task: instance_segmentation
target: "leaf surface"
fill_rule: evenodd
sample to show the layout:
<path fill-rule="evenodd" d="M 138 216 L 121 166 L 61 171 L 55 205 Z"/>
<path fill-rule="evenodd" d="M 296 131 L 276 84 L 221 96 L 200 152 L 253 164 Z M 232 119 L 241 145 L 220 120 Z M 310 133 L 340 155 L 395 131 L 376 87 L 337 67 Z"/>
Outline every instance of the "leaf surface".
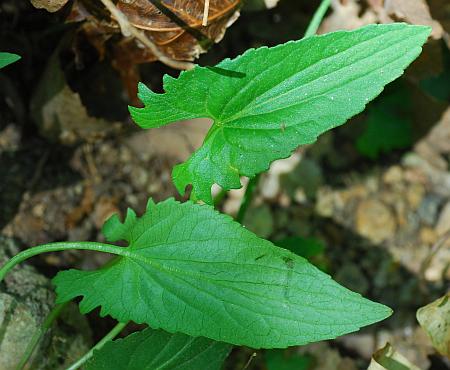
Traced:
<path fill-rule="evenodd" d="M 219 341 L 258 348 L 284 347 L 328 339 L 351 332 L 385 318 L 391 314 L 391 310 L 383 305 L 369 301 L 341 286 L 301 257 L 259 238 L 226 215 L 219 214 L 211 206 L 177 202 L 169 199 L 157 205 L 150 200 L 145 214 L 139 218 L 130 209 L 123 224 L 116 215 L 106 222 L 103 231 L 109 241 L 127 240 L 129 245 L 113 263 L 95 271 L 70 270 L 61 272 L 54 278 L 59 304 L 81 295 L 80 309 L 84 314 L 101 305 L 101 315 L 110 315 L 121 322 L 131 321 L 148 324 L 155 329 L 161 328 L 171 333 L 180 332 L 193 336 L 202 336 Z"/>
<path fill-rule="evenodd" d="M 356 146 L 360 153 L 372 159 L 376 159 L 382 153 L 389 153 L 394 150 L 407 148 L 411 146 L 413 142 L 413 127 L 410 117 L 413 116 L 412 108 L 411 94 L 407 87 L 402 84 L 396 84 L 393 90 L 387 91 L 374 102 L 372 106 L 367 109 L 368 116 L 363 134 L 357 139 Z"/>
<path fill-rule="evenodd" d="M 429 27 L 397 23 L 385 25 L 370 25 L 354 31 L 340 31 L 324 35 L 311 37 L 271 48 L 264 47 L 250 50 L 233 60 L 226 59 L 214 67 L 197 67 L 193 70 L 181 73 L 177 80 L 165 75 L 164 82 L 165 94 L 156 94 L 140 83 L 139 96 L 145 108 L 129 108 L 133 118 L 142 129 L 159 127 L 176 121 L 204 117 L 211 118 L 214 122 L 202 146 L 186 162 L 175 167 L 172 176 L 177 188 L 182 194 L 190 183 L 193 187 L 193 197 L 212 204 L 211 187 L 215 182 L 227 190 L 241 187 L 240 175 L 251 177 L 267 169 L 272 161 L 287 157 L 300 145 L 312 143 L 322 133 L 346 122 L 349 118 L 362 111 L 367 103 L 378 95 L 385 85 L 399 77 L 403 71 L 421 52 L 421 47 L 431 32 Z"/>
<path fill-rule="evenodd" d="M 394 348 L 392 346 L 389 342 L 384 347 L 375 352 L 372 357 L 371 361 L 369 365 L 368 370 L 421 370 L 413 364 L 405 357 Z"/>
<path fill-rule="evenodd" d="M 92 359 L 88 364 L 86 370 L 198 370 L 220 370 L 223 363 L 231 349 L 231 345 L 200 337 L 194 338 L 180 333 L 170 334 L 163 331 L 149 328 L 130 335 L 123 339 L 111 341 L 103 346 L 101 350 L 95 351 Z"/>
<path fill-rule="evenodd" d="M 0 69 L 6 67 L 6 66 L 15 62 L 21 58 L 20 56 L 15 54 L 3 52 L 0 52 Z"/>
<path fill-rule="evenodd" d="M 446 295 L 427 305 L 418 309 L 417 314 L 417 319 L 422 328 L 426 331 L 432 342 L 434 347 L 444 356 L 450 357 L 450 293 L 447 293 Z"/>
<path fill-rule="evenodd" d="M 296 353 L 286 353 L 286 350 L 271 350 L 265 352 L 264 357 L 267 370 L 309 370 L 313 369 L 314 360 L 313 356 Z"/>

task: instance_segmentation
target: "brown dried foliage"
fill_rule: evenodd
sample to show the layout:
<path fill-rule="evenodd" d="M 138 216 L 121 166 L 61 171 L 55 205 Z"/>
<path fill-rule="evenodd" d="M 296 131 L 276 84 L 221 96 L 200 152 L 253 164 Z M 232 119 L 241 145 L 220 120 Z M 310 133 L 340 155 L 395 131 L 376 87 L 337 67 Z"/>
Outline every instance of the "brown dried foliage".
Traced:
<path fill-rule="evenodd" d="M 211 0 L 207 27 L 202 26 L 204 7 L 204 0 L 119 0 L 115 6 L 126 15 L 132 25 L 145 32 L 147 37 L 167 56 L 175 60 L 194 60 L 212 44 L 221 40 L 228 25 L 234 21 L 238 14 L 238 10 L 241 0 Z M 90 0 L 79 0 L 76 5 L 78 14 L 84 14 L 87 19 L 93 23 L 105 33 L 119 33 L 120 29 L 117 24 L 104 9 L 99 8 L 98 1 Z M 155 56 L 149 51 L 138 45 L 134 39 L 122 39 L 118 46 L 118 57 L 131 53 L 137 63 L 157 60 Z M 89 32 L 92 32 L 92 25 L 89 25 Z"/>
<path fill-rule="evenodd" d="M 213 44 L 221 40 L 227 28 L 238 17 L 241 0 L 210 0 L 207 26 L 202 26 L 204 11 L 204 0 L 119 0 L 116 4 L 117 8 L 125 15 L 133 26 L 144 32 L 148 39 L 154 43 L 163 54 L 174 60 L 192 61 Z M 101 59 L 105 55 L 106 43 L 112 41 L 113 66 L 120 72 L 131 98 L 136 95 L 136 87 L 139 77 L 136 65 L 142 63 L 156 61 L 157 57 L 134 38 L 120 37 L 120 27 L 108 11 L 104 8 L 98 0 L 76 0 L 70 19 L 78 21 L 85 20 L 79 31 L 97 50 Z"/>

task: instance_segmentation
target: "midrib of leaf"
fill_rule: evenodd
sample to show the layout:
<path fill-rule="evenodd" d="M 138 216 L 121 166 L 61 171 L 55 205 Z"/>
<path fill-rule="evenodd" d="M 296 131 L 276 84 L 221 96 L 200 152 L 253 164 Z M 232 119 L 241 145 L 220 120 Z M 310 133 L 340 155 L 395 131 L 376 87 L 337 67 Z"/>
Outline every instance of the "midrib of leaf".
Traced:
<path fill-rule="evenodd" d="M 251 104 L 265 95 L 269 95 L 275 89 L 289 80 L 296 78 L 307 73 L 321 64 L 327 64 L 330 60 L 343 58 L 346 54 L 361 51 L 358 49 L 364 49 L 368 43 L 376 43 L 377 39 L 385 37 L 389 34 L 401 33 L 402 30 L 393 30 L 364 41 L 339 52 L 317 61 L 300 71 L 295 71 L 295 73 L 287 78 L 279 82 L 252 99 L 247 105 L 243 107 L 231 117 L 220 120 L 223 126 L 244 117 L 255 116 L 272 113 L 281 110 L 306 103 L 310 100 L 324 96 L 337 87 L 342 87 L 347 83 L 358 79 L 358 78 L 347 80 L 343 85 L 342 80 L 336 81 L 335 86 L 319 95 L 312 95 L 307 98 L 301 98 L 297 103 L 277 109 L 259 114 L 247 114 L 249 109 L 256 110 L 257 108 L 283 98 L 285 96 L 292 93 L 297 90 L 302 89 L 318 81 L 328 77 L 343 70 L 354 68 L 356 64 L 359 64 L 384 52 L 395 44 L 400 45 L 407 42 L 412 38 L 418 37 L 416 35 L 412 35 L 403 39 L 399 43 L 396 38 L 392 43 L 388 43 L 386 47 L 380 49 L 375 53 L 370 53 L 362 58 L 349 64 L 344 67 L 337 69 L 325 74 L 321 74 L 301 86 L 287 91 L 281 94 L 260 102 L 254 105 Z M 253 80 L 243 88 L 226 103 L 222 110 L 224 113 L 231 102 L 239 98 L 249 89 L 253 87 L 256 82 Z M 269 73 L 284 60 L 281 60 L 264 72 L 264 74 Z M 369 72 L 370 73 L 380 68 L 376 67 Z M 288 55 L 290 55 L 296 51 L 294 48 Z M 391 59 L 389 64 L 397 60 Z M 258 129 L 256 127 L 247 129 Z M 263 126 L 262 130 L 266 130 Z M 363 77 L 367 75 L 366 72 Z"/>
<path fill-rule="evenodd" d="M 229 301 L 223 297 L 219 297 L 213 294 L 208 290 L 202 289 L 200 285 L 194 285 L 189 281 L 185 280 L 180 276 L 176 275 L 172 277 L 179 280 L 184 284 L 189 286 L 195 290 L 199 290 L 219 302 L 238 306 L 245 311 L 251 313 L 255 313 L 255 311 L 245 305 L 238 303 Z M 198 310 L 197 308 L 174 291 L 170 289 L 168 285 L 163 283 L 156 275 L 152 275 L 149 271 L 144 268 L 144 272 L 150 275 L 153 280 L 162 288 L 176 297 L 187 305 Z M 238 289 L 233 286 L 225 285 L 218 281 L 212 279 L 208 279 L 203 276 L 200 276 L 205 280 L 211 280 L 219 286 L 245 294 L 264 299 L 268 297 L 262 295 L 256 294 L 250 291 Z M 275 317 L 286 321 L 297 322 L 297 319 L 292 319 L 280 314 L 276 314 L 272 312 L 268 313 L 262 312 L 258 312 L 259 315 L 271 318 Z M 348 325 L 348 323 L 337 323 L 333 324 L 327 323 L 322 326 L 333 326 L 340 327 Z M 327 308 L 323 306 L 319 309 L 324 312 L 335 312 L 334 307 Z M 323 295 L 324 297 L 328 297 L 328 293 L 314 292 L 315 296 Z M 286 302 L 289 306 L 290 309 L 295 309 L 290 302 Z M 196 275 L 187 273 L 184 275 L 196 277 Z M 319 322 L 313 322 L 314 325 L 323 325 Z M 225 312 L 228 312 L 225 305 L 223 305 Z M 235 321 L 232 315 L 228 314 L 229 317 Z M 318 309 L 315 307 L 309 307 L 313 310 Z M 359 325 L 355 319 L 354 325 Z M 308 294 L 307 290 L 303 290 L 304 293 Z M 303 308 L 309 305 L 305 303 Z M 239 326 L 241 324 L 236 321 Z M 297 289 L 301 290 L 299 286 Z M 282 287 L 286 287 L 283 284 Z M 351 300 L 347 297 L 349 301 Z"/>
<path fill-rule="evenodd" d="M 164 370 L 165 366 L 169 365 L 178 359 L 183 353 L 196 339 L 195 337 L 191 337 L 189 341 L 181 348 L 180 348 L 174 356 L 170 358 L 165 362 L 155 369 L 156 370 Z M 157 361 L 160 357 L 161 358 L 164 353 L 165 349 L 167 352 L 168 344 L 172 341 L 172 337 L 171 339 L 160 352 L 155 358 L 154 357 L 153 363 Z"/>
<path fill-rule="evenodd" d="M 221 280 L 209 278 L 203 274 L 198 274 L 194 272 L 182 270 L 179 270 L 175 268 L 166 268 L 149 260 L 143 258 L 135 261 L 131 260 L 132 262 L 136 263 L 139 267 L 145 271 L 150 274 L 147 270 L 146 265 L 142 266 L 136 261 L 144 262 L 153 267 L 159 267 L 158 270 L 165 273 L 177 273 L 173 276 L 181 280 L 185 283 L 191 285 L 191 283 L 187 281 L 182 278 L 183 275 L 189 277 L 211 282 L 224 288 L 231 289 L 235 291 L 246 295 L 250 294 L 255 297 L 262 298 L 266 298 L 265 296 L 251 292 L 247 290 L 240 289 L 234 286 L 229 286 L 224 283 L 229 283 L 240 284 L 238 283 L 247 284 L 271 286 L 281 288 L 287 288 L 286 284 L 263 283 L 263 282 L 260 283 L 248 281 L 242 281 L 236 280 L 232 281 L 228 280 Z M 279 269 L 272 267 L 267 267 L 275 271 L 279 271 L 285 273 L 285 270 Z M 201 264 L 206 263 L 202 261 L 197 261 L 185 260 L 186 262 L 193 263 L 197 262 Z M 257 266 L 259 265 L 245 264 L 240 264 L 240 266 Z M 221 264 L 231 264 L 233 263 L 227 262 L 221 262 Z M 214 262 L 208 262 L 214 264 L 218 264 Z M 295 272 L 301 276 L 302 274 Z"/>
<path fill-rule="evenodd" d="M 285 60 L 281 57 L 280 60 L 272 65 L 266 70 L 255 78 L 236 94 L 224 105 L 222 109 L 222 113 L 226 112 L 226 110 L 230 104 L 234 102 L 237 98 L 242 96 L 244 94 L 251 88 L 260 81 L 265 79 L 267 74 L 269 74 Z M 296 49 L 294 49 L 288 53 L 285 59 L 292 55 L 292 54 L 296 52 Z M 265 93 L 267 92 L 265 90 L 262 94 L 254 98 L 253 101 Z M 229 120 L 224 118 L 223 123 L 225 123 Z M 251 100 L 244 108 L 252 103 Z M 284 82 L 283 79 L 278 85 Z M 252 51 L 254 50 L 256 49 L 252 49 Z"/>
<path fill-rule="evenodd" d="M 198 357 L 215 345 L 216 345 L 216 342 L 213 341 L 205 348 L 200 352 L 196 353 L 194 356 L 189 359 L 188 358 L 185 362 L 178 365 L 177 364 L 177 368 L 180 368 L 181 365 L 186 365 L 193 361 Z"/>

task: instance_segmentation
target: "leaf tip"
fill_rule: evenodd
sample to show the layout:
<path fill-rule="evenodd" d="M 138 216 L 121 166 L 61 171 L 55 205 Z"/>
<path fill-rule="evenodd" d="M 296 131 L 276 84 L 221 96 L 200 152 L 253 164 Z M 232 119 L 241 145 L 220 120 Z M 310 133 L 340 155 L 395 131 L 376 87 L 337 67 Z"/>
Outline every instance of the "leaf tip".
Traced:
<path fill-rule="evenodd" d="M 384 320 L 390 317 L 394 312 L 391 308 L 383 304 L 377 302 L 369 301 L 370 302 L 370 306 L 369 308 L 371 312 L 370 311 L 367 318 L 368 320 L 368 325 L 383 321 Z"/>

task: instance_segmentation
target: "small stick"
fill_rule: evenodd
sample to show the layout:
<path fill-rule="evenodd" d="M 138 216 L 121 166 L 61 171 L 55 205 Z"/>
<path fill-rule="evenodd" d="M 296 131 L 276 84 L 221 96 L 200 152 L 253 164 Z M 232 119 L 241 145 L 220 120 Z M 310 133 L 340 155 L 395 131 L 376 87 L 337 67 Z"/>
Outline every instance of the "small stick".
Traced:
<path fill-rule="evenodd" d="M 242 370 L 244 370 L 248 369 L 248 368 L 253 360 L 257 355 L 257 354 L 255 351 L 250 357 L 249 359 Z"/>
<path fill-rule="evenodd" d="M 449 230 L 443 234 L 435 243 L 431 248 L 428 254 L 421 264 L 419 272 L 419 276 L 421 279 L 421 281 L 425 281 L 425 275 L 426 271 L 430 265 L 434 257 L 450 238 L 450 230 Z"/>
<path fill-rule="evenodd" d="M 140 31 L 130 23 L 128 19 L 116 6 L 111 0 L 100 0 L 104 5 L 110 12 L 112 16 L 116 19 L 119 24 L 122 34 L 126 37 L 132 36 L 141 42 L 145 46 L 155 55 L 158 60 L 167 65 L 173 68 L 183 70 L 189 70 L 195 67 L 194 63 L 173 60 L 160 51 L 158 47 L 151 41 L 147 37 L 144 33 Z"/>
<path fill-rule="evenodd" d="M 210 0 L 205 0 L 204 9 L 203 19 L 202 24 L 203 26 L 207 26 L 208 22 L 209 12 Z"/>

